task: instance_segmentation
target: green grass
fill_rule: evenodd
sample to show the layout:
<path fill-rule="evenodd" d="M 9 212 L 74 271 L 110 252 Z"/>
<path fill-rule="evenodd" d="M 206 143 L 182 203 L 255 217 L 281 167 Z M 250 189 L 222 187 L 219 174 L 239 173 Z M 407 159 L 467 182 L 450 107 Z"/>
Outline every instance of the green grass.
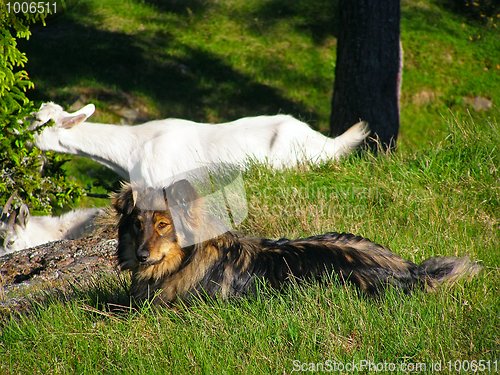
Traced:
<path fill-rule="evenodd" d="M 425 141 L 433 141 L 433 137 L 442 135 L 446 129 L 438 115 L 448 117 L 450 111 L 461 113 L 470 111 L 474 117 L 485 119 L 490 118 L 498 118 L 500 67 L 500 40 L 498 27 L 482 27 L 448 11 L 431 2 L 404 1 L 402 5 L 402 38 L 405 60 L 403 83 L 401 113 L 402 141 L 413 148 Z M 494 104 L 494 109 L 483 113 L 474 111 L 463 98 L 481 96 L 490 99 Z"/>
<path fill-rule="evenodd" d="M 498 124 L 500 41 L 499 30 L 493 26 L 483 27 L 452 13 L 438 2 L 405 0 L 402 5 L 402 37 L 405 54 L 401 116 L 400 149 L 394 154 L 352 156 L 337 164 L 305 165 L 293 171 L 273 171 L 254 165 L 244 175 L 250 214 L 239 229 L 250 234 L 293 238 L 331 231 L 344 231 L 362 235 L 390 247 L 400 255 L 417 263 L 431 256 L 467 256 L 482 263 L 484 271 L 470 282 L 463 281 L 430 294 L 416 293 L 408 298 L 390 290 L 382 300 L 366 300 L 350 288 L 304 285 L 281 295 L 265 289 L 257 300 L 204 303 L 176 310 L 143 309 L 134 313 L 111 311 L 114 304 L 128 305 L 124 281 L 112 276 L 65 289 L 67 298 L 50 294 L 25 316 L 7 319 L 1 328 L 0 373 L 292 373 L 295 363 L 358 362 L 365 360 L 400 364 L 441 363 L 444 373 L 449 360 L 500 360 L 500 128 Z M 305 120 L 318 129 L 327 131 L 335 60 L 335 12 L 330 2 L 268 0 L 180 1 L 89 0 L 80 2 L 70 13 L 48 21 L 48 27 L 36 29 L 30 41 L 21 45 L 29 57 L 27 69 L 37 88 L 29 94 L 37 100 L 69 105 L 77 99 L 98 104 L 97 121 L 120 122 L 116 107 L 133 106 L 148 118 L 179 117 L 202 121 L 224 121 L 248 115 L 290 113 Z M 111 186 L 118 178 L 94 163 L 81 159 L 68 164 L 68 171 L 84 186 L 100 181 Z M 486 112 L 475 112 L 462 98 L 477 96 L 489 98 L 495 106 Z M 79 204 L 96 204 L 91 199 Z"/>
<path fill-rule="evenodd" d="M 448 361 L 498 360 L 500 353 L 500 214 L 499 152 L 500 128 L 496 123 L 482 128 L 457 117 L 448 123 L 449 136 L 430 148 L 411 154 L 351 157 L 337 164 L 302 166 L 300 171 L 271 171 L 261 166 L 253 166 L 244 176 L 249 203 L 249 217 L 239 228 L 246 232 L 274 237 L 284 236 L 297 237 L 335 230 L 353 232 L 390 246 L 395 252 L 417 263 L 431 256 L 468 256 L 484 265 L 482 273 L 471 281 L 462 281 L 433 293 L 418 292 L 408 297 L 390 289 L 382 299 L 365 299 L 350 287 L 307 285 L 293 287 L 281 294 L 263 288 L 258 298 L 226 302 L 199 302 L 190 307 L 157 310 L 146 307 L 135 313 L 116 311 L 116 305 L 128 306 L 126 291 L 127 278 L 108 277 L 66 289 L 67 298 L 50 294 L 23 317 L 7 319 L 1 331 L 0 366 L 2 373 L 255 373 L 288 373 L 304 364 L 331 363 L 393 363 L 397 366 L 447 365 Z"/>
<path fill-rule="evenodd" d="M 178 117 L 199 121 L 221 122 L 249 115 L 287 113 L 303 119 L 322 131 L 327 132 L 334 77 L 336 38 L 335 2 L 325 0 L 292 2 L 281 0 L 188 1 L 84 0 L 66 14 L 48 22 L 48 27 L 36 29 L 31 40 L 19 43 L 29 58 L 27 68 L 36 86 L 30 97 L 42 101 L 51 99 L 67 106 L 79 97 L 98 105 L 96 120 L 119 121 L 113 106 L 131 103 L 151 118 Z M 482 26 L 453 13 L 442 5 L 443 1 L 424 1 L 404 0 L 402 4 L 402 39 L 405 62 L 402 93 L 400 145 L 411 149 L 442 137 L 446 129 L 441 118 L 451 110 L 462 114 L 471 109 L 473 117 L 486 118 L 497 117 L 500 98 L 500 30 L 492 25 Z M 475 112 L 462 98 L 481 96 L 493 101 L 494 107 L 486 112 Z"/>
<path fill-rule="evenodd" d="M 178 311 L 168 310 L 157 312 L 146 309 L 131 316 L 114 316 L 97 311 L 77 301 L 67 305 L 55 304 L 37 313 L 35 321 L 12 324 L 4 330 L 4 345 L 9 349 L 4 355 L 4 370 L 25 373 L 126 373 L 134 372 L 151 373 L 261 373 L 290 373 L 296 360 L 302 363 L 333 361 L 347 363 L 368 360 L 378 363 L 433 363 L 459 359 L 479 360 L 499 357 L 492 347 L 498 345 L 498 328 L 491 332 L 492 324 L 486 328 L 485 320 L 497 319 L 498 309 L 483 315 L 493 306 L 479 305 L 475 293 L 481 287 L 477 284 L 467 286 L 468 291 L 457 290 L 428 296 L 418 295 L 413 298 L 405 298 L 396 293 L 388 295 L 383 302 L 362 300 L 350 289 L 324 289 L 312 286 L 302 289 L 295 289 L 293 294 L 277 295 L 269 292 L 262 299 L 228 304 L 202 304 Z"/>
<path fill-rule="evenodd" d="M 327 134 L 334 77 L 336 45 L 336 2 L 320 0 L 314 2 L 274 0 L 231 1 L 197 0 L 164 2 L 153 0 L 82 0 L 67 13 L 47 21 L 47 27 L 34 26 L 31 40 L 18 43 L 29 59 L 26 68 L 36 87 L 27 94 L 33 99 L 41 102 L 51 100 L 68 107 L 76 101 L 96 103 L 97 109 L 91 120 L 120 124 L 120 108 L 134 108 L 140 115 L 137 120 L 176 117 L 198 121 L 221 122 L 252 115 L 288 113 L 307 122 L 313 127 Z M 404 64 L 399 141 L 400 152 L 413 152 L 446 137 L 446 120 L 451 113 L 466 116 L 468 112 L 479 123 L 498 120 L 500 96 L 500 31 L 494 22 L 484 26 L 451 12 L 442 0 L 402 1 L 401 37 L 404 51 Z M 79 160 L 67 163 L 67 171 L 83 186 L 96 183 L 96 176 L 101 176 L 105 185 L 112 186 L 118 178 L 104 167 Z M 475 111 L 468 101 L 479 96 L 490 100 L 494 105 L 486 111 Z M 84 200 L 81 205 L 101 204 L 105 201 Z M 106 189 L 96 187 L 92 192 L 104 195 Z"/>

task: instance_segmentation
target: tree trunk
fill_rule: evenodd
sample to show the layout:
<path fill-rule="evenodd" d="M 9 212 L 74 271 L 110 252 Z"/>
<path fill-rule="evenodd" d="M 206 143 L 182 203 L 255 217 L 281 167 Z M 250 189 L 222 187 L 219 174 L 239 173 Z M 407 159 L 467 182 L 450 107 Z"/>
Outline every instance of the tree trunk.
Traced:
<path fill-rule="evenodd" d="M 399 99 L 402 65 L 402 53 L 400 45 L 400 0 L 339 0 L 339 9 L 340 15 L 334 89 L 330 122 L 331 136 L 339 135 L 355 123 L 361 120 L 368 122 L 372 131 L 371 136 L 378 139 L 384 150 L 395 147 L 399 128 Z M 370 140 L 370 146 L 376 149 L 376 143 Z"/>

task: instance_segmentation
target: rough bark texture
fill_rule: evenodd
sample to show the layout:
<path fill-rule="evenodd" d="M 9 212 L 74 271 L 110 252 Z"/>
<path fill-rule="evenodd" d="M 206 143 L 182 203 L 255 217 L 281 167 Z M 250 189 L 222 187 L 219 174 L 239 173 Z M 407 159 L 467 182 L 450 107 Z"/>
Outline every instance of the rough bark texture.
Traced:
<path fill-rule="evenodd" d="M 117 272 L 114 254 L 116 250 L 116 232 L 113 228 L 99 231 L 87 237 L 75 240 L 64 240 L 49 243 L 5 255 L 0 258 L 0 314 L 16 312 L 31 304 L 38 298 L 49 290 L 56 288 L 63 288 L 73 282 L 85 282 L 102 273 L 108 273 L 113 274 Z"/>
<path fill-rule="evenodd" d="M 383 147 L 395 146 L 399 127 L 399 87 L 401 78 L 400 73 L 402 57 L 400 47 L 400 0 L 339 0 L 340 15 L 334 88 L 330 126 L 332 136 L 341 134 L 360 119 L 369 123 L 373 136 L 378 137 Z"/>

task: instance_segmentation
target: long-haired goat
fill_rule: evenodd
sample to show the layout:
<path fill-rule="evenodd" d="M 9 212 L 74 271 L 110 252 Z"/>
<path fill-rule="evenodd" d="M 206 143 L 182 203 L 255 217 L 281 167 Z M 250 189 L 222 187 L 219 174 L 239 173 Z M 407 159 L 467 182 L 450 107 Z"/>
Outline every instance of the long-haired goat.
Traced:
<path fill-rule="evenodd" d="M 0 239 L 4 242 L 0 244 L 0 255 L 14 252 L 53 241 L 65 239 L 75 239 L 83 237 L 92 232 L 95 228 L 94 219 L 104 211 L 98 208 L 81 209 L 70 211 L 60 216 L 31 216 L 28 207 L 23 204 L 19 209 L 9 212 L 11 200 L 9 200 L 3 208 L 0 223 Z"/>
<path fill-rule="evenodd" d="M 117 257 L 122 270 L 132 270 L 131 293 L 137 303 L 149 300 L 157 304 L 184 301 L 199 297 L 229 297 L 256 293 L 256 281 L 261 280 L 278 289 L 294 280 L 307 280 L 328 281 L 332 273 L 341 282 L 351 282 L 368 295 L 376 295 L 389 285 L 406 292 L 416 289 L 431 289 L 448 280 L 477 273 L 481 267 L 467 260 L 453 257 L 431 258 L 417 265 L 396 255 L 387 248 L 363 238 L 349 234 L 330 233 L 302 239 L 292 240 L 284 239 L 276 240 L 238 237 L 228 232 L 206 240 L 194 241 L 194 245 L 182 246 L 181 239 L 189 236 L 195 238 L 208 231 L 219 233 L 220 223 L 204 209 L 204 201 L 188 181 L 181 180 L 168 187 L 159 189 L 147 188 L 141 193 L 130 185 L 125 186 L 121 193 L 115 195 L 113 205 L 119 215 Z"/>
<path fill-rule="evenodd" d="M 353 126 L 343 134 L 335 138 L 329 138 L 312 129 L 306 124 L 288 115 L 248 117 L 231 122 L 213 125 L 178 119 L 157 120 L 134 126 L 124 126 L 84 122 L 96 109 L 91 103 L 75 113 L 65 112 L 62 107 L 53 103 L 44 103 L 36 115 L 36 119 L 29 128 L 34 129 L 53 119 L 54 125 L 45 128 L 35 136 L 35 145 L 40 149 L 85 156 L 108 167 L 130 182 L 130 170 L 141 164 L 144 173 L 151 173 L 152 168 L 161 162 L 161 179 L 201 167 L 209 163 L 234 163 L 240 166 L 250 159 L 268 164 L 273 167 L 291 167 L 302 161 L 334 160 L 346 155 L 362 143 L 369 132 L 366 124 L 361 122 Z"/>

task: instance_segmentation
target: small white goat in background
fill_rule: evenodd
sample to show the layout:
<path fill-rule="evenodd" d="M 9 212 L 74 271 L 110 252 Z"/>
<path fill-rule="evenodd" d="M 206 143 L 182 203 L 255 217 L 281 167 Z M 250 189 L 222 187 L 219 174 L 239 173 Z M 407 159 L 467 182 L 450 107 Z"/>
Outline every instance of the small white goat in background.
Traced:
<path fill-rule="evenodd" d="M 3 208 L 0 223 L 0 237 L 3 241 L 3 246 L 0 242 L 0 255 L 13 252 L 43 244 L 48 242 L 65 239 L 75 239 L 83 237 L 91 233 L 95 228 L 94 221 L 96 217 L 103 212 L 103 209 L 94 208 L 73 210 L 60 216 L 31 216 L 28 207 L 23 204 L 18 210 L 8 213 L 12 200 L 12 196 Z"/>
<path fill-rule="evenodd" d="M 62 107 L 53 103 L 44 103 L 36 114 L 37 118 L 29 128 L 34 129 L 50 120 L 54 120 L 54 125 L 45 128 L 35 136 L 35 145 L 40 149 L 85 156 L 108 167 L 130 182 L 130 171 L 139 163 L 143 172 L 151 174 L 161 170 L 161 175 L 176 175 L 212 163 L 233 163 L 244 167 L 249 159 L 264 163 L 276 168 L 291 167 L 304 161 L 336 160 L 348 154 L 361 144 L 369 133 L 367 125 L 361 122 L 353 126 L 343 134 L 335 138 L 329 138 L 312 129 L 306 124 L 288 115 L 248 117 L 231 122 L 213 125 L 178 119 L 157 120 L 134 126 L 91 123 L 85 121 L 96 109 L 91 103 L 75 113 L 65 112 Z"/>

